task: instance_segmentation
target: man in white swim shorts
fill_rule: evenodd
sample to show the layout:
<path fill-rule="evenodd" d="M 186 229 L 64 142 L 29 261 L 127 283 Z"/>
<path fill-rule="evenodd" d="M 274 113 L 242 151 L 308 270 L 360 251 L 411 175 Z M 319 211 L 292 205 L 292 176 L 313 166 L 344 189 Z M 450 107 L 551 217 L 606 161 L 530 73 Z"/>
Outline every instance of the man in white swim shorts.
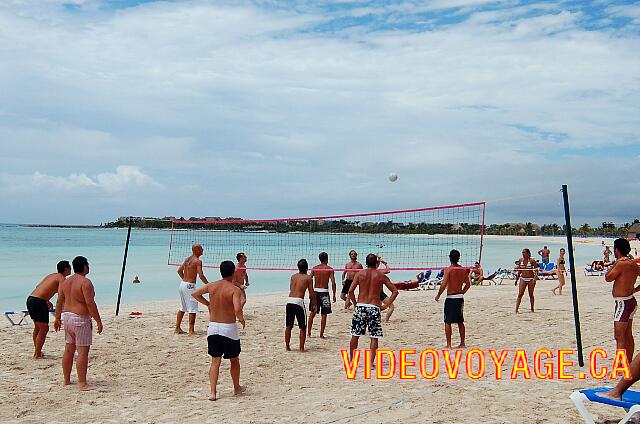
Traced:
<path fill-rule="evenodd" d="M 299 338 L 299 352 L 305 352 L 304 346 L 306 339 L 306 330 L 307 326 L 306 319 L 306 311 L 304 302 L 305 292 L 309 292 L 311 308 L 314 312 L 316 309 L 315 293 L 313 289 L 313 280 L 311 276 L 307 274 L 308 268 L 308 262 L 304 259 L 300 259 L 297 264 L 299 272 L 291 276 L 290 283 L 290 289 L 285 312 L 286 316 L 285 339 L 285 346 L 287 351 L 291 350 L 290 345 L 291 333 L 296 319 L 300 331 Z"/>
<path fill-rule="evenodd" d="M 230 360 L 230 371 L 234 389 L 234 395 L 240 395 L 245 391 L 245 387 L 240 385 L 240 366 L 239 355 L 241 351 L 240 340 L 237 327 L 236 320 L 242 324 L 244 330 L 245 322 L 242 307 L 242 290 L 234 284 L 233 279 L 235 265 L 230 261 L 223 261 L 220 266 L 221 280 L 206 285 L 194 291 L 192 295 L 194 299 L 208 307 L 210 321 L 207 332 L 208 352 L 212 359 L 209 372 L 211 391 L 209 399 L 213 401 L 217 400 L 217 385 L 219 374 L 219 368 L 223 357 Z M 209 300 L 204 298 L 203 294 L 208 294 Z"/>
<path fill-rule="evenodd" d="M 204 252 L 201 244 L 194 244 L 192 247 L 192 255 L 184 260 L 182 265 L 178 268 L 177 272 L 182 281 L 179 287 L 179 291 L 181 303 L 177 316 L 175 329 L 175 333 L 180 334 L 185 334 L 181 328 L 181 324 L 185 313 L 189 313 L 189 334 L 195 334 L 195 328 L 196 314 L 198 311 L 198 302 L 191 296 L 195 289 L 197 276 L 200 276 L 201 281 L 205 284 L 208 284 L 208 281 L 204 275 L 200 258 Z"/>

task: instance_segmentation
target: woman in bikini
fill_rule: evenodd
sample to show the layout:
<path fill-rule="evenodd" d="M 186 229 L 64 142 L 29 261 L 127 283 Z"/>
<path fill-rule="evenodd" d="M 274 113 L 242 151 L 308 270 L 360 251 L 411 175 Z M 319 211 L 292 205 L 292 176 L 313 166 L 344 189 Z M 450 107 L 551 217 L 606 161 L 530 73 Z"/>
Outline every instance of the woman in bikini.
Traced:
<path fill-rule="evenodd" d="M 562 295 L 562 289 L 565 284 L 565 274 L 566 270 L 565 261 L 565 249 L 561 247 L 559 256 L 557 260 L 557 264 L 556 273 L 558 280 L 558 285 L 552 289 L 552 293 Z M 558 290 L 558 293 L 555 291 Z"/>
<path fill-rule="evenodd" d="M 518 313 L 521 301 L 526 289 L 528 289 L 529 297 L 530 299 L 531 311 L 534 312 L 534 305 L 535 301 L 534 296 L 534 292 L 537 276 L 537 271 L 539 267 L 536 261 L 531 256 L 530 250 L 526 248 L 522 251 L 523 258 L 521 258 L 517 269 L 518 277 L 518 288 L 519 290 L 514 312 Z"/>

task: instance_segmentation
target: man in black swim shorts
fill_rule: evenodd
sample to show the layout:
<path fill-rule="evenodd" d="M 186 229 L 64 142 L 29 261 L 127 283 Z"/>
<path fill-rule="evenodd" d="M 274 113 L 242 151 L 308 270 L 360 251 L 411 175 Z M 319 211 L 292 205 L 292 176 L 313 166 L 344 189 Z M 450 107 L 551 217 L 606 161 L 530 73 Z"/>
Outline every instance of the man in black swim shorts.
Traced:
<path fill-rule="evenodd" d="M 348 296 L 348 293 L 352 283 L 353 279 L 358 271 L 350 271 L 351 269 L 356 270 L 362 270 L 363 268 L 362 264 L 357 261 L 357 253 L 354 249 L 349 252 L 350 261 L 345 265 L 345 270 L 342 275 L 342 284 L 343 284 L 340 297 L 345 301 L 345 305 L 344 309 L 349 309 L 351 302 Z"/>
<path fill-rule="evenodd" d="M 42 350 L 49 328 L 49 311 L 53 306 L 50 300 L 58 291 L 59 284 L 65 280 L 71 273 L 71 266 L 68 261 L 60 261 L 57 265 L 57 272 L 47 275 L 36 287 L 26 301 L 27 309 L 31 318 L 34 323 L 33 339 L 35 348 L 33 358 L 38 359 L 43 358 Z"/>

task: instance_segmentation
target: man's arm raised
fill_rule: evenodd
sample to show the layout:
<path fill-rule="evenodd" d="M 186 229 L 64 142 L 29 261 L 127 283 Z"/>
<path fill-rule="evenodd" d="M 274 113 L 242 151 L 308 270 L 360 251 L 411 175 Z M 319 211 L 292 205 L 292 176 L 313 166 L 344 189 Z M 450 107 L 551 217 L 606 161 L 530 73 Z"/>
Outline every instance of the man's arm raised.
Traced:
<path fill-rule="evenodd" d="M 98 334 L 102 334 L 103 326 L 101 319 L 98 308 L 95 302 L 95 294 L 94 287 L 90 279 L 86 279 L 83 283 L 81 287 L 86 306 L 90 316 L 96 321 L 97 329 Z"/>
<path fill-rule="evenodd" d="M 208 288 L 209 289 L 208 285 L 204 285 L 199 288 L 194 290 L 191 295 L 194 298 L 200 303 L 208 307 L 210 303 L 207 299 L 205 299 L 203 295 L 208 292 Z"/>
<path fill-rule="evenodd" d="M 605 275 L 605 281 L 610 282 L 612 282 L 616 280 L 620 275 L 620 271 L 618 268 L 619 260 L 617 260 L 611 268 Z"/>

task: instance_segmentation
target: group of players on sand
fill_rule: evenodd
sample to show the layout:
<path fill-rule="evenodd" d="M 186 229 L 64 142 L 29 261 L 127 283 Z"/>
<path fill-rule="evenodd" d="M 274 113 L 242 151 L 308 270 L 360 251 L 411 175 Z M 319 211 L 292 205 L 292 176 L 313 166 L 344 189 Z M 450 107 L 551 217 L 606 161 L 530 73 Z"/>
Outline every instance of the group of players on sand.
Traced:
<path fill-rule="evenodd" d="M 200 257 L 203 253 L 203 247 L 197 244 L 192 247 L 193 254 L 179 267 L 181 306 L 176 323 L 176 333 L 183 333 L 180 324 L 185 313 L 189 313 L 189 333 L 193 334 L 198 301 L 208 307 L 210 320 L 207 331 L 208 352 L 212 358 L 209 374 L 211 387 L 210 400 L 217 400 L 216 386 L 222 357 L 230 360 L 230 369 L 235 395 L 241 394 L 247 389 L 240 384 L 240 339 L 236 322 L 245 327 L 243 308 L 246 302 L 245 290 L 249 283 L 246 267 L 247 256 L 243 253 L 237 254 L 238 265 L 224 260 L 220 265 L 221 279 L 212 283 L 208 282 L 203 272 Z M 57 293 L 54 329 L 59 332 L 64 319 L 65 349 L 62 360 L 64 384 L 68 386 L 76 350 L 78 354 L 76 365 L 80 390 L 90 390 L 95 387 L 87 384 L 88 353 L 92 342 L 92 319 L 96 321 L 98 335 L 102 333 L 103 325 L 94 297 L 94 286 L 88 278 L 89 264 L 86 258 L 78 256 L 72 262 L 62 261 L 57 264 L 57 272 L 46 276 L 27 298 L 27 308 L 35 325 L 33 333 L 34 359 L 43 358 L 42 350 L 48 330 L 49 315 L 52 305 L 50 299 Z M 350 260 L 342 274 L 345 308 L 355 304 L 351 327 L 350 355 L 358 348 L 359 338 L 368 333 L 373 356 L 378 347 L 378 339 L 383 337 L 381 312 L 391 307 L 398 295 L 398 288 L 388 278 L 389 266 L 375 254 L 366 255 L 365 268 L 357 262 L 357 252 L 350 251 Z M 310 273 L 305 258 L 298 261 L 298 273 L 291 276 L 289 293 L 285 310 L 285 348 L 290 351 L 291 333 L 296 320 L 300 331 L 299 350 L 304 353 L 306 336 L 310 336 L 314 317 L 318 312 L 322 315 L 320 337 L 324 338 L 327 315 L 331 313 L 331 303 L 336 301 L 336 287 L 334 271 L 328 264 L 328 255 L 323 251 L 319 256 L 320 264 L 312 268 Z M 628 358 L 633 357 L 635 346 L 632 330 L 632 324 L 637 305 L 634 294 L 640 290 L 635 284 L 640 274 L 640 266 L 629 256 L 630 246 L 626 239 L 617 239 L 614 243 L 615 260 L 605 276 L 605 280 L 613 283 L 612 293 L 615 301 L 614 332 L 618 349 L 625 350 Z M 445 333 L 448 349 L 452 346 L 452 323 L 458 324 L 460 337 L 458 348 L 465 348 L 464 295 L 471 286 L 470 270 L 459 265 L 460 253 L 453 249 L 449 255 L 451 265 L 444 270 L 444 276 L 435 300 L 439 301 L 445 291 L 444 313 Z M 622 379 L 613 390 L 599 395 L 620 400 L 623 392 L 640 379 L 640 353 L 630 363 L 631 379 Z M 526 286 L 535 279 L 535 264 L 526 248 L 522 257 L 519 281 Z M 311 315 L 307 326 L 304 298 L 309 293 Z M 196 290 L 195 283 L 198 275 L 205 284 Z M 392 294 L 383 301 L 384 286 Z M 332 282 L 333 300 L 329 294 L 329 282 Z M 382 262 L 386 268 L 379 269 Z"/>
<path fill-rule="evenodd" d="M 197 244 L 192 247 L 193 254 L 177 269 L 182 281 L 180 288 L 181 306 L 176 323 L 176 333 L 182 333 L 180 325 L 185 312 L 190 314 L 190 333 L 194 333 L 195 315 L 198 301 L 208 307 L 210 320 L 207 332 L 208 352 L 212 358 L 209 374 L 211 390 L 210 400 L 217 400 L 217 386 L 221 358 L 230 359 L 230 371 L 236 396 L 247 389 L 240 384 L 240 362 L 241 344 L 236 322 L 245 327 L 243 308 L 246 301 L 244 290 L 248 284 L 246 269 L 246 255 L 242 253 L 237 254 L 238 266 L 230 261 L 223 261 L 220 265 L 221 280 L 209 284 L 203 272 L 200 257 L 203 253 L 203 247 Z M 349 254 L 350 260 L 342 274 L 343 287 L 342 292 L 346 309 L 351 304 L 355 305 L 352 319 L 350 349 L 351 356 L 358 347 L 359 338 L 368 333 L 373 356 L 378 347 L 378 339 L 383 337 L 381 312 L 392 307 L 399 291 L 388 277 L 389 265 L 380 257 L 374 254 L 367 255 L 364 268 L 357 260 L 357 253 L 353 249 Z M 324 338 L 328 315 L 332 313 L 332 303 L 336 302 L 335 270 L 328 265 L 328 254 L 323 252 L 318 255 L 320 263 L 309 270 L 307 259 L 300 259 L 297 264 L 298 272 L 290 277 L 290 288 L 285 309 L 285 348 L 289 352 L 292 330 L 296 321 L 299 328 L 299 351 L 304 352 L 306 338 L 311 336 L 315 315 L 321 313 L 320 338 Z M 447 346 L 451 348 L 451 323 L 459 323 L 461 342 L 459 346 L 464 348 L 463 295 L 470 287 L 469 270 L 458 264 L 460 253 L 453 249 L 450 254 L 451 267 L 447 268 L 436 301 L 447 289 L 447 298 L 445 302 L 445 330 Z M 310 302 L 308 323 L 304 299 L 308 291 Z M 195 282 L 198 275 L 206 285 L 195 290 Z M 387 297 L 383 290 L 384 286 L 392 293 Z M 385 269 L 378 269 L 382 263 Z M 332 293 L 328 292 L 330 282 Z"/>

